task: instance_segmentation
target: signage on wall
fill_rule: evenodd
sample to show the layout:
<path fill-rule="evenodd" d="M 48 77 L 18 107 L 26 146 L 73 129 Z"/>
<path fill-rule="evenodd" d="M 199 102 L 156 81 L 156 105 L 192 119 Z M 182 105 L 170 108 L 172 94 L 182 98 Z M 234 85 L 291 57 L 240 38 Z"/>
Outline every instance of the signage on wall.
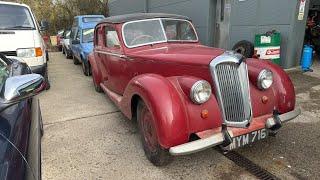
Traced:
<path fill-rule="evenodd" d="M 304 19 L 305 12 L 306 0 L 300 0 L 300 3 L 298 16 L 298 20 L 301 21 Z"/>

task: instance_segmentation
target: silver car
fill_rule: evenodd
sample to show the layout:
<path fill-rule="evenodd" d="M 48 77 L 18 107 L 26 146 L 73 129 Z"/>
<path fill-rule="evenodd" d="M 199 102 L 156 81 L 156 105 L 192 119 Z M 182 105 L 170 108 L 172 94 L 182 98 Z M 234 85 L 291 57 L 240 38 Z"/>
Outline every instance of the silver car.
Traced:
<path fill-rule="evenodd" d="M 70 38 L 71 30 L 66 30 L 68 31 L 65 31 L 63 35 L 61 40 L 62 48 L 62 53 L 65 54 L 66 58 L 70 58 L 72 57 L 72 53 L 70 45 Z"/>

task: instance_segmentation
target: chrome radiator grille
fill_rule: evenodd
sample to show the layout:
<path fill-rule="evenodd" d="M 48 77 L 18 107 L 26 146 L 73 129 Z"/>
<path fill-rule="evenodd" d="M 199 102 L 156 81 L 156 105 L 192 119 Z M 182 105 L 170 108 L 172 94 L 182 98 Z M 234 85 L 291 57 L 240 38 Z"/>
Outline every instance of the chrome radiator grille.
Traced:
<path fill-rule="evenodd" d="M 215 81 L 215 86 L 217 98 L 218 99 L 225 123 L 230 126 L 240 127 L 244 127 L 251 121 L 252 111 L 250 98 L 248 74 L 247 67 L 246 63 L 242 62 L 240 64 L 234 61 L 223 61 L 221 62 L 216 62 L 210 65 L 214 81 Z"/>

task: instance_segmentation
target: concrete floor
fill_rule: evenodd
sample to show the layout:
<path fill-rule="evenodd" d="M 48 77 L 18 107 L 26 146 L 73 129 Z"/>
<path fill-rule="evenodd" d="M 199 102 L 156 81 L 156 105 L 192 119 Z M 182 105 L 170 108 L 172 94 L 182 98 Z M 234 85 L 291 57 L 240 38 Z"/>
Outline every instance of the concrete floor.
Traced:
<path fill-rule="evenodd" d="M 255 179 L 250 174 L 219 153 L 214 149 L 209 149 L 203 152 L 183 157 L 177 157 L 173 163 L 165 167 L 155 167 L 147 160 L 141 147 L 136 125 L 125 118 L 107 97 L 94 91 L 91 77 L 86 77 L 82 74 L 81 67 L 73 65 L 72 60 L 68 60 L 60 53 L 50 53 L 49 72 L 52 88 L 40 96 L 40 100 L 44 124 L 45 133 L 42 142 L 42 171 L 43 179 L 180 179 Z M 276 138 L 271 137 L 268 139 L 236 151 L 283 179 L 315 179 L 320 176 L 320 75 L 320 66 L 316 65 L 314 73 L 289 72 L 296 86 L 298 106 L 302 108 L 303 114 L 295 120 L 285 125 Z"/>

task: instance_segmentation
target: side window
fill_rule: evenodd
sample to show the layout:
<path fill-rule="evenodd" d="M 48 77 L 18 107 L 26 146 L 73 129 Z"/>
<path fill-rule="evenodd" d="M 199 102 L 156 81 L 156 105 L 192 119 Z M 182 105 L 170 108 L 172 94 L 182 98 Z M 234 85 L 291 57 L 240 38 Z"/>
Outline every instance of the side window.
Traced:
<path fill-rule="evenodd" d="M 73 41 L 74 40 L 76 35 L 77 29 L 76 27 L 72 27 L 70 37 Z"/>
<path fill-rule="evenodd" d="M 80 37 L 81 33 L 80 29 L 78 29 L 76 37 L 77 38 L 75 39 L 80 41 Z"/>
<path fill-rule="evenodd" d="M 108 27 L 108 25 L 105 29 L 105 46 L 108 48 L 115 48 L 119 49 L 120 48 L 120 44 L 119 39 L 117 33 L 117 31 L 112 27 Z"/>
<path fill-rule="evenodd" d="M 104 47 L 104 31 L 102 27 L 100 26 L 99 25 L 96 29 L 95 36 L 96 43 L 95 45 L 97 46 Z"/>
<path fill-rule="evenodd" d="M 97 46 L 99 41 L 97 40 L 99 40 L 98 37 L 98 31 L 100 27 L 96 27 L 94 33 L 94 46 Z"/>
<path fill-rule="evenodd" d="M 74 20 L 72 26 L 74 27 L 78 26 L 78 18 L 74 18 Z"/>

